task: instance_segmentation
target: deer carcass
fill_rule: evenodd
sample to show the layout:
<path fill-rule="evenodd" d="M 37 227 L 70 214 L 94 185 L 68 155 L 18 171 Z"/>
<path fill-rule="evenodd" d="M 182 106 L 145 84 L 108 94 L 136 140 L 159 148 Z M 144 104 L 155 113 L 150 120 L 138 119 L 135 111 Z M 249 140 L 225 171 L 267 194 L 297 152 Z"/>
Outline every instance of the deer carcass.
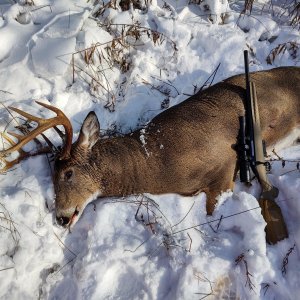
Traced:
<path fill-rule="evenodd" d="M 18 150 L 28 141 L 54 125 L 63 124 L 66 130 L 66 139 L 62 154 L 56 157 L 54 169 L 54 182 L 56 213 L 56 219 L 60 225 L 67 226 L 75 223 L 88 203 L 98 197 L 122 196 L 147 192 L 152 194 L 175 193 L 183 195 L 194 195 L 204 191 L 207 196 L 207 213 L 212 214 L 216 201 L 216 197 L 220 192 L 233 188 L 237 158 L 235 147 L 239 131 L 239 116 L 244 115 L 245 81 L 244 75 L 237 75 L 218 83 L 157 115 L 146 127 L 124 136 L 105 139 L 100 138 L 100 125 L 94 112 L 90 112 L 83 123 L 78 140 L 72 144 L 72 126 L 63 113 L 56 108 L 43 104 L 57 113 L 58 117 L 47 120 L 36 118 L 17 109 L 13 109 L 30 120 L 38 121 L 39 126 L 26 137 L 17 136 L 20 140 L 19 144 L 2 152 L 2 156 L 12 151 Z M 263 139 L 270 145 L 283 138 L 293 129 L 299 125 L 300 118 L 300 67 L 280 67 L 272 70 L 252 73 L 250 78 L 255 82 L 258 97 Z"/>

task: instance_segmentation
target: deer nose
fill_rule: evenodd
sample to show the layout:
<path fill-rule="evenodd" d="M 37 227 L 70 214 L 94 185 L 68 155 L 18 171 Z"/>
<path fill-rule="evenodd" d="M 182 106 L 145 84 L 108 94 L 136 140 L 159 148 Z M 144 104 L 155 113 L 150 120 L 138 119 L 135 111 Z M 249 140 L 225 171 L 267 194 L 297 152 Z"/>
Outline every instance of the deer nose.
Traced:
<path fill-rule="evenodd" d="M 58 224 L 59 225 L 64 227 L 69 224 L 70 220 L 70 219 L 69 217 L 59 216 L 61 217 L 56 217 L 56 220 Z"/>

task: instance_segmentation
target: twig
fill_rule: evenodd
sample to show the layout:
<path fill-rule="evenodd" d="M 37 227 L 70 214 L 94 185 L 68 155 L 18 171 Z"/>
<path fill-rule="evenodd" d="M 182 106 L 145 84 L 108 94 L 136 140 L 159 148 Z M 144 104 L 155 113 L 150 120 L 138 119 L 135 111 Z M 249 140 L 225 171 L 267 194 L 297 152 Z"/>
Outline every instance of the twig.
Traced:
<path fill-rule="evenodd" d="M 294 244 L 288 251 L 285 256 L 283 260 L 282 265 L 281 271 L 283 275 L 286 275 L 287 271 L 287 267 L 289 259 L 290 254 L 292 253 L 296 246 L 296 244 Z"/>
<path fill-rule="evenodd" d="M 269 283 L 261 283 L 264 284 L 263 289 L 264 291 L 265 289 L 264 293 L 264 297 L 265 296 L 268 290 L 271 286 L 271 284 Z M 277 285 L 277 283 L 275 281 L 271 282 L 275 285 Z"/>
<path fill-rule="evenodd" d="M 67 265 L 71 263 L 77 258 L 77 254 L 74 252 L 68 247 L 66 245 L 59 237 L 54 231 L 53 232 L 55 236 L 58 240 L 63 246 L 62 248 L 67 249 L 73 256 L 73 258 L 67 262 L 60 268 L 53 274 L 55 274 L 61 272 Z"/>
<path fill-rule="evenodd" d="M 201 299 L 199 300 L 204 299 L 215 294 L 212 293 L 214 292 L 212 286 L 212 282 L 202 274 L 197 272 L 198 273 L 194 273 L 194 275 L 198 280 L 198 284 L 199 282 L 199 281 L 204 282 L 210 283 L 209 284 L 210 288 L 210 292 L 208 293 L 204 293 L 198 292 L 194 294 L 198 295 L 202 295 L 203 297 L 199 298 Z"/>
<path fill-rule="evenodd" d="M 210 81 L 208 80 L 211 80 L 208 86 L 209 87 L 211 86 L 217 73 L 219 68 L 221 64 L 220 62 L 218 65 L 212 73 L 207 79 L 204 83 L 200 88 L 198 92 L 201 92 L 202 90 L 208 88 L 206 87 L 208 82 Z M 212 76 L 212 80 L 211 78 Z"/>
<path fill-rule="evenodd" d="M 274 148 L 272 151 L 272 152 L 277 158 L 279 160 L 283 160 L 282 157 L 279 156 L 275 150 Z"/>
<path fill-rule="evenodd" d="M 78 257 L 77 256 L 77 254 L 70 249 L 70 248 L 65 245 L 65 244 L 54 231 L 53 232 L 55 236 L 58 240 L 63 246 L 63 247 L 69 251 L 70 253 L 74 255 L 74 258 Z"/>
<path fill-rule="evenodd" d="M 151 235 L 150 237 L 145 240 L 133 250 L 127 249 L 124 250 L 124 252 L 129 252 L 133 253 L 137 251 L 140 247 L 149 241 L 152 237 Z"/>
<path fill-rule="evenodd" d="M 254 290 L 255 286 L 251 280 L 252 279 L 250 278 L 254 276 L 249 272 L 248 265 L 247 261 L 246 261 L 244 253 L 240 254 L 235 260 L 236 265 L 237 265 L 241 262 L 243 262 L 245 267 L 246 275 L 246 281 L 245 286 L 249 286 L 247 287 L 251 290 Z"/>
<path fill-rule="evenodd" d="M 162 80 L 163 79 L 160 79 L 152 75 L 151 74 L 151 78 L 152 78 L 159 81 L 164 83 L 170 86 L 176 90 L 178 96 L 180 94 L 176 87 L 170 83 L 167 82 Z"/>
<path fill-rule="evenodd" d="M 188 232 L 187 234 L 190 240 L 189 249 L 188 248 L 187 252 L 191 252 L 192 240 L 191 236 L 190 236 Z"/>
<path fill-rule="evenodd" d="M 181 230 L 171 233 L 175 235 L 176 234 L 190 229 L 194 229 L 201 226 L 209 224 L 216 222 L 219 222 L 220 218 L 216 219 L 196 225 L 183 229 L 181 229 Z M 261 209 L 259 205 L 258 207 L 256 207 L 243 211 L 226 216 L 225 216 L 221 219 L 225 219 L 233 217 L 238 215 L 243 214 L 256 209 Z"/>
<path fill-rule="evenodd" d="M 146 85 L 149 85 L 151 88 L 152 89 L 156 90 L 165 96 L 169 97 L 170 95 L 170 90 L 166 89 L 164 89 L 164 87 L 160 85 L 158 86 L 156 86 L 146 80 L 142 78 L 140 79 L 142 79 L 142 83 Z"/>
<path fill-rule="evenodd" d="M 5 109 L 12 118 L 17 124 L 19 127 L 20 125 L 20 124 L 17 120 L 15 116 L 12 114 L 8 108 L 4 103 L 0 102 L 0 103 Z"/>
<path fill-rule="evenodd" d="M 137 217 L 139 211 L 141 207 L 143 200 L 143 198 L 141 198 L 141 200 L 139 204 L 138 208 L 135 214 L 135 219 L 136 221 L 140 221 Z"/>
<path fill-rule="evenodd" d="M 0 273 L 2 271 L 13 269 L 15 268 L 13 267 L 8 267 L 6 268 L 0 269 Z"/>
<path fill-rule="evenodd" d="M 221 215 L 219 222 L 217 225 L 217 230 L 218 230 L 220 225 L 223 218 L 223 215 Z"/>
<path fill-rule="evenodd" d="M 288 171 L 285 172 L 279 175 L 281 176 L 291 173 L 297 171 L 299 172 L 299 168 L 298 168 Z"/>
<path fill-rule="evenodd" d="M 13 93 L 3 90 L 0 90 L 0 92 L 7 94 L 13 95 Z"/>
<path fill-rule="evenodd" d="M 186 214 L 184 216 L 179 222 L 172 226 L 171 225 L 171 229 L 172 229 L 178 225 L 183 222 L 188 215 L 192 209 L 195 203 L 195 200 L 193 203 Z"/>
<path fill-rule="evenodd" d="M 52 14 L 52 9 L 51 5 L 47 4 L 49 5 L 41 5 L 33 9 L 30 9 L 30 12 L 32 12 L 36 11 L 40 9 L 42 9 L 46 7 L 49 7 Z"/>
<path fill-rule="evenodd" d="M 170 221 L 168 219 L 160 209 L 158 204 L 152 199 L 149 197 L 145 195 L 143 196 L 150 201 L 151 201 L 151 202 L 154 206 L 157 211 L 161 214 L 170 226 L 171 228 L 172 226 L 172 225 Z"/>
<path fill-rule="evenodd" d="M 150 221 L 149 210 L 149 202 L 147 201 L 146 203 L 147 217 L 148 222 L 145 225 L 150 227 L 150 229 L 153 235 L 154 234 L 156 233 L 154 228 L 153 225 L 155 225 L 157 223 L 156 218 L 154 218 L 154 222 L 152 222 Z"/>
<path fill-rule="evenodd" d="M 270 286 L 270 284 L 269 283 L 265 283 L 262 289 L 264 290 L 264 296 L 265 296 Z"/>
<path fill-rule="evenodd" d="M 211 229 L 212 229 L 214 233 L 217 233 L 218 230 L 220 225 L 223 218 L 223 215 L 221 215 L 221 216 L 215 230 L 210 223 L 210 225 L 209 225 Z"/>
<path fill-rule="evenodd" d="M 0 220 L 8 223 L 8 227 L 1 225 L 1 227 L 9 231 L 10 231 L 12 237 L 15 243 L 16 248 L 17 247 L 19 243 L 19 240 L 21 236 L 19 232 L 16 227 L 17 223 L 13 221 L 9 212 L 6 208 L 1 202 L 0 205 L 2 207 L 3 211 L 4 212 L 0 212 L 3 216 L 2 218 L 0 215 Z"/>
<path fill-rule="evenodd" d="M 66 266 L 73 262 L 76 258 L 77 257 L 73 257 L 72 259 L 67 262 L 60 268 L 54 273 L 53 274 L 53 275 L 58 273 L 62 271 Z"/>

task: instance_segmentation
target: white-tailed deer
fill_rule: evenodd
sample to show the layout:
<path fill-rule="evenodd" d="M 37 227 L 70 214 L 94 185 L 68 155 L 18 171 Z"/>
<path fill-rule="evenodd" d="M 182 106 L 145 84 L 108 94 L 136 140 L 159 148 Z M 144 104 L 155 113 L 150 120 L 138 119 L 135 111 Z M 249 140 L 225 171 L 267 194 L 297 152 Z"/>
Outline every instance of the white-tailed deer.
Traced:
<path fill-rule="evenodd" d="M 239 130 L 239 116 L 244 115 L 245 82 L 244 75 L 237 75 L 215 85 L 158 115 L 144 128 L 122 137 L 100 139 L 99 134 L 100 127 L 95 112 L 90 112 L 83 123 L 78 140 L 72 144 L 72 128 L 70 122 L 61 111 L 54 107 L 41 104 L 57 113 L 57 117 L 47 120 L 37 118 L 17 109 L 12 109 L 30 120 L 37 122 L 39 126 L 26 137 L 14 134 L 19 139 L 19 143 L 1 153 L 2 157 L 12 151 L 21 151 L 20 157 L 7 167 L 32 154 L 23 153 L 20 148 L 26 143 L 45 130 L 60 124 L 65 127 L 66 137 L 62 153 L 55 158 L 54 179 L 56 214 L 57 222 L 64 227 L 75 223 L 88 203 L 98 197 L 121 196 L 147 192 L 155 194 L 176 193 L 183 195 L 194 195 L 203 191 L 207 196 L 207 213 L 212 214 L 216 201 L 216 197 L 220 192 L 233 188 L 237 157 L 234 147 L 236 143 Z M 269 145 L 283 138 L 300 123 L 300 67 L 283 67 L 267 71 L 251 73 L 251 78 L 256 85 L 261 121 L 263 139 Z"/>

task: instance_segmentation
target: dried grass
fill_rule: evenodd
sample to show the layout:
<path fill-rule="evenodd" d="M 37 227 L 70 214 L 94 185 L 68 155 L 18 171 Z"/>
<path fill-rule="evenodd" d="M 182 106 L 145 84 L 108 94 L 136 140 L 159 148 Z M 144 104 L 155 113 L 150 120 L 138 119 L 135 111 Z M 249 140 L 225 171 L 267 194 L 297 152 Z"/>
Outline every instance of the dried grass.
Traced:
<path fill-rule="evenodd" d="M 299 43 L 292 41 L 288 41 L 290 42 L 287 42 L 280 44 L 270 51 L 269 55 L 267 56 L 266 60 L 268 64 L 273 64 L 276 58 L 279 58 L 287 52 L 290 56 L 291 58 L 295 59 L 297 58 L 300 45 Z"/>
<path fill-rule="evenodd" d="M 146 41 L 150 41 L 154 46 L 158 46 L 166 42 L 170 44 L 175 54 L 177 50 L 176 45 L 173 41 L 163 34 L 155 30 L 143 26 L 138 22 L 131 24 L 107 24 L 98 22 L 98 25 L 103 28 L 114 37 L 111 41 L 104 43 L 97 43 L 89 47 L 76 52 L 72 54 L 73 82 L 74 84 L 76 75 L 89 85 L 91 94 L 98 98 L 105 97 L 106 103 L 104 107 L 114 112 L 116 101 L 116 95 L 124 95 L 123 89 L 126 88 L 124 84 L 124 79 L 119 85 L 119 91 L 115 92 L 115 87 L 108 81 L 108 72 L 113 72 L 118 71 L 122 74 L 129 72 L 132 67 L 132 56 L 137 48 L 143 46 Z"/>
<path fill-rule="evenodd" d="M 269 3 L 264 4 L 262 9 L 261 12 L 262 14 L 266 12 L 271 12 L 273 16 L 282 21 L 282 23 L 293 27 L 300 30 L 300 2 L 297 0 L 289 0 L 285 1 L 280 5 L 281 11 L 282 12 L 276 13 L 274 9 L 274 4 L 272 0 L 270 0 Z M 241 12 L 240 16 L 242 15 L 246 15 L 250 16 L 252 12 L 253 8 L 254 0 L 245 0 L 244 6 Z"/>
<path fill-rule="evenodd" d="M 20 233 L 19 232 L 16 227 L 16 223 L 14 222 L 10 213 L 2 203 L 0 201 L 0 234 L 2 230 L 3 231 L 8 231 L 14 243 L 14 248 L 13 253 L 10 254 L 12 257 L 14 254 L 17 250 L 19 245 L 19 241 L 21 237 Z"/>

